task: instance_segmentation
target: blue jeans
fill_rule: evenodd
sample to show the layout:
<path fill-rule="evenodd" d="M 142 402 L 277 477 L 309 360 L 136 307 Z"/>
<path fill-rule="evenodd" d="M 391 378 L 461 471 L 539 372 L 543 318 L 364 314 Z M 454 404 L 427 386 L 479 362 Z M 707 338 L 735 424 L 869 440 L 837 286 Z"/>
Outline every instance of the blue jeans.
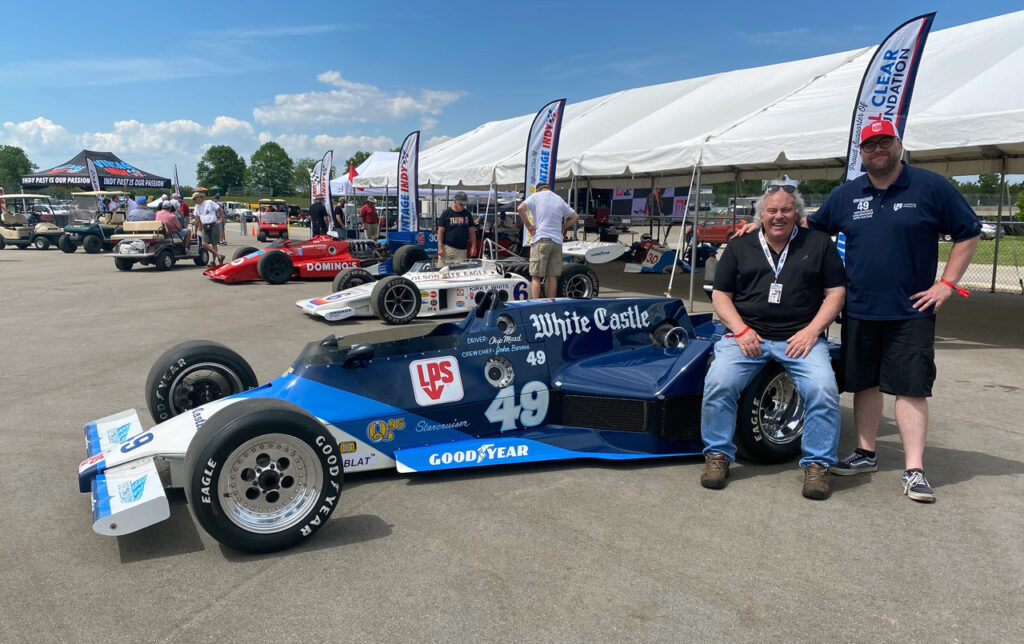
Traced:
<path fill-rule="evenodd" d="M 825 339 L 819 339 L 806 358 L 791 358 L 785 355 L 786 341 L 762 341 L 760 357 L 748 358 L 743 355 L 736 341 L 731 338 L 724 338 L 715 345 L 715 359 L 706 377 L 702 407 L 701 429 L 705 455 L 713 453 L 724 454 L 731 462 L 735 460 L 736 449 L 733 438 L 737 422 L 737 408 L 740 395 L 763 366 L 771 360 L 778 362 L 787 370 L 805 404 L 806 411 L 802 439 L 801 468 L 815 462 L 828 467 L 836 465 L 840 425 L 839 394 Z"/>

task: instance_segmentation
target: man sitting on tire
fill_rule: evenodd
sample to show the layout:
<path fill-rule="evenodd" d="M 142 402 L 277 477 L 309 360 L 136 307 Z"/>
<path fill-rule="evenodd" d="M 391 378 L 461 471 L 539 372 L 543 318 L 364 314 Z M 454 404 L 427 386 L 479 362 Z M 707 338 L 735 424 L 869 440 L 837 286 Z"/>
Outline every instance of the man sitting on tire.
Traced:
<path fill-rule="evenodd" d="M 718 263 L 714 279 L 713 304 L 717 315 L 730 332 L 715 345 L 715 358 L 705 379 L 701 427 L 706 462 L 701 478 L 702 487 L 724 489 L 730 463 L 735 460 L 736 447 L 732 440 L 736 428 L 738 399 L 745 388 L 767 362 L 774 359 L 787 370 L 806 408 L 800 465 L 804 470 L 803 497 L 826 500 L 831 494 L 830 469 L 836 462 L 840 426 L 839 394 L 823 332 L 841 310 L 845 299 L 844 268 L 834 244 L 826 234 L 798 226 L 804 216 L 804 202 L 792 185 L 778 183 L 770 185 L 754 207 L 763 224 L 758 236 L 749 235 L 730 241 Z"/>

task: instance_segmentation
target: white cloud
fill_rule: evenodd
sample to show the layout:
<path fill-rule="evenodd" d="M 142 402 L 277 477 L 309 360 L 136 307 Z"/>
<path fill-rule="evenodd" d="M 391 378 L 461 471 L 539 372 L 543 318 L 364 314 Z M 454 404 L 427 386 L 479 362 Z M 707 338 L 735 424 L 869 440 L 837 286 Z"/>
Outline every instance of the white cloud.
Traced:
<path fill-rule="evenodd" d="M 417 115 L 436 115 L 464 94 L 460 91 L 422 90 L 415 97 L 401 92 L 390 95 L 376 86 L 345 80 L 338 71 L 330 70 L 317 75 L 317 80 L 335 88 L 329 91 L 317 91 L 295 94 L 280 94 L 275 96 L 273 105 L 254 108 L 253 113 L 254 119 L 261 124 L 272 124 L 285 127 L 321 126 L 334 124 L 394 121 Z"/>
<path fill-rule="evenodd" d="M 397 146 L 396 142 L 392 138 L 384 136 L 374 137 L 349 135 L 337 137 L 321 134 L 312 136 L 303 134 L 283 134 L 272 138 L 283 147 L 294 160 L 305 157 L 320 158 L 329 149 L 334 150 L 335 166 L 341 163 L 356 152 L 362 150 L 369 151 L 388 150 Z"/>
<path fill-rule="evenodd" d="M 443 136 L 438 136 L 432 137 L 426 140 L 423 146 L 423 150 L 437 145 L 446 141 L 450 140 L 452 137 L 445 135 Z"/>

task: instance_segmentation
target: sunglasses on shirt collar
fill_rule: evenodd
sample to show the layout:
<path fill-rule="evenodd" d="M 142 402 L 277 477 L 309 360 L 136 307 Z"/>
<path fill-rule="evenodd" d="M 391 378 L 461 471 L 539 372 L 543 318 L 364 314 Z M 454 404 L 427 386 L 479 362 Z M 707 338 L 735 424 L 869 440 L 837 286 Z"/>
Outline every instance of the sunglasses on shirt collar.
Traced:
<path fill-rule="evenodd" d="M 765 191 L 765 195 L 770 195 L 782 190 L 788 194 L 794 194 L 796 190 L 795 186 L 788 184 L 772 184 L 767 187 Z"/>

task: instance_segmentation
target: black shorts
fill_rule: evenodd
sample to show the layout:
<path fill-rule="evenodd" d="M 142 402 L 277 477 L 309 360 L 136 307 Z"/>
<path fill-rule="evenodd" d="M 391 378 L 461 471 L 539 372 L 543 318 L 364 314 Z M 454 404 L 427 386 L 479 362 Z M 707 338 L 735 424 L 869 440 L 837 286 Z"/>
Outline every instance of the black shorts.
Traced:
<path fill-rule="evenodd" d="M 882 393 L 912 397 L 930 397 L 936 373 L 934 350 L 935 318 L 931 317 L 887 321 L 861 320 L 846 317 L 842 326 L 841 358 L 846 392 L 858 392 L 878 386 Z"/>

